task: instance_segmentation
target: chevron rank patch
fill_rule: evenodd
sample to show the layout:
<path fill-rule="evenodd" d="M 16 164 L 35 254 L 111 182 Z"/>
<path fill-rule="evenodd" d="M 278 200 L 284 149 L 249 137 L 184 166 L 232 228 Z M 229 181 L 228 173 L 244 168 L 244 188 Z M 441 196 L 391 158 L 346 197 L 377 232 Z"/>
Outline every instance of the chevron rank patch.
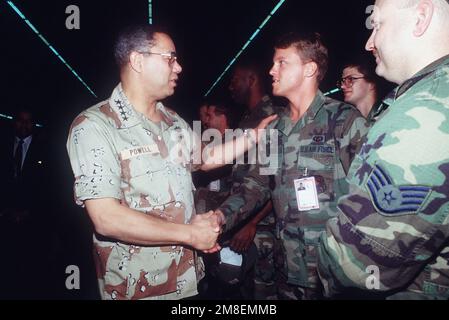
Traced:
<path fill-rule="evenodd" d="M 395 186 L 391 178 L 382 167 L 376 164 L 368 179 L 366 184 L 370 194 L 372 202 L 378 211 L 382 214 L 391 216 L 400 215 L 417 214 L 427 197 L 431 193 L 431 188 L 426 186 L 416 186 L 412 185 L 408 186 Z"/>

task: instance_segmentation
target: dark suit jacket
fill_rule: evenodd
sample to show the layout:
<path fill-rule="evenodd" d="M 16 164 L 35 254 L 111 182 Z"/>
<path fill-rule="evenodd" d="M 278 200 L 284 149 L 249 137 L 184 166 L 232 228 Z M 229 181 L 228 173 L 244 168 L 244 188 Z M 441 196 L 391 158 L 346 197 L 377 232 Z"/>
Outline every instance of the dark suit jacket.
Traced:
<path fill-rule="evenodd" d="M 1 195 L 1 209 L 10 208 L 18 208 L 32 210 L 41 208 L 47 199 L 44 198 L 46 193 L 48 198 L 49 172 L 49 163 L 48 144 L 40 137 L 33 134 L 33 138 L 26 154 L 22 169 L 22 173 L 19 179 L 14 179 L 14 164 L 13 149 L 15 137 L 8 139 L 2 143 L 1 149 L 2 157 L 0 167 L 0 177 L 3 185 Z"/>

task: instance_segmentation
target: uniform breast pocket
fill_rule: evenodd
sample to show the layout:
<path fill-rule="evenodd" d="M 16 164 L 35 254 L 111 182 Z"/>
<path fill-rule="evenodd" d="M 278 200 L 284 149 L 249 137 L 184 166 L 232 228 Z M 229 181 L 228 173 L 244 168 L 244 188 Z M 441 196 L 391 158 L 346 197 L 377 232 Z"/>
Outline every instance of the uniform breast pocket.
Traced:
<path fill-rule="evenodd" d="M 137 156 L 126 159 L 121 160 L 121 164 L 122 177 L 124 181 L 129 182 L 134 178 L 140 177 L 140 176 L 158 172 L 164 170 L 166 165 L 166 161 L 158 154 L 143 154 Z"/>
<path fill-rule="evenodd" d="M 122 174 L 123 180 L 127 186 L 124 189 L 128 202 L 131 201 L 132 207 L 143 208 L 165 204 L 173 200 L 170 198 L 168 173 L 166 161 L 158 155 L 145 154 L 126 160 L 122 162 Z"/>
<path fill-rule="evenodd" d="M 159 156 L 161 155 L 150 155 L 148 154 L 140 156 L 131 159 L 130 164 L 131 173 L 131 177 L 138 177 L 144 175 L 154 174 L 160 172 L 164 170 L 166 166 L 166 161 Z"/>
<path fill-rule="evenodd" d="M 319 202 L 331 202 L 335 200 L 334 181 L 334 172 L 335 168 L 334 161 L 334 153 L 328 154 L 313 154 L 308 162 L 307 168 L 307 172 L 309 176 L 315 177 L 316 186 L 318 195 Z"/>

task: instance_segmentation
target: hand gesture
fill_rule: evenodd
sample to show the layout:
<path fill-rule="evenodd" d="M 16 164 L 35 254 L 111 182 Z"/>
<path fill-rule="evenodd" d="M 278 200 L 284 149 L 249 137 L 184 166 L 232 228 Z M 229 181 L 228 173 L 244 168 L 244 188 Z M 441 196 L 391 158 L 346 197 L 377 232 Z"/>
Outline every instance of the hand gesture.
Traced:
<path fill-rule="evenodd" d="M 252 224 L 253 223 L 249 223 L 246 225 L 234 235 L 232 239 L 231 238 L 230 246 L 232 250 L 238 253 L 241 253 L 248 250 L 251 244 L 252 244 L 256 234 L 256 225 Z"/>
<path fill-rule="evenodd" d="M 190 244 L 196 249 L 201 250 L 207 253 L 209 250 L 217 248 L 217 244 L 216 242 L 221 230 L 217 216 L 213 211 L 209 211 L 208 213 L 197 215 L 191 220 L 190 225 L 192 227 L 191 232 L 191 239 Z"/>

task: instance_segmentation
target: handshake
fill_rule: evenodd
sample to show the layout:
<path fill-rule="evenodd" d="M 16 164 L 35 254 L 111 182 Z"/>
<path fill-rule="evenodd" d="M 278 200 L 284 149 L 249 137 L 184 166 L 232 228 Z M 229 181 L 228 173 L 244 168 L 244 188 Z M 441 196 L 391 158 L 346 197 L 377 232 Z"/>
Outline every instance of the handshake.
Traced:
<path fill-rule="evenodd" d="M 218 236 L 222 233 L 222 225 L 224 224 L 225 220 L 224 214 L 219 210 L 216 210 L 194 216 L 190 223 L 191 229 L 190 239 L 189 243 L 192 247 L 205 253 L 213 253 L 218 252 L 221 248 L 217 241 Z"/>

